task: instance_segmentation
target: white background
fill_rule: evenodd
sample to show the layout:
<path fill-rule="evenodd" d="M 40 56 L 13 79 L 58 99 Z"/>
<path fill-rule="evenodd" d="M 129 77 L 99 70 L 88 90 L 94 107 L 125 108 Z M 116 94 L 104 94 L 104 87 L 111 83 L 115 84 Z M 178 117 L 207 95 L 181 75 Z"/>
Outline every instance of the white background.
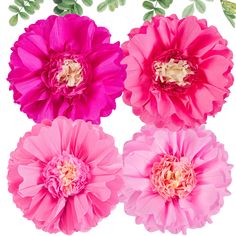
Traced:
<path fill-rule="evenodd" d="M 48 17 L 52 13 L 53 5 L 52 0 L 46 0 L 39 11 L 27 21 L 21 20 L 19 24 L 15 27 L 10 27 L 7 22 L 12 14 L 8 10 L 8 6 L 14 0 L 1 0 L 0 28 L 0 235 L 7 236 L 19 235 L 30 236 L 45 236 L 50 234 L 36 229 L 33 223 L 22 217 L 22 212 L 15 205 L 12 200 L 12 196 L 8 193 L 7 186 L 7 168 L 10 152 L 14 150 L 20 137 L 27 131 L 31 129 L 33 121 L 28 119 L 26 115 L 20 112 L 19 106 L 14 104 L 12 94 L 8 89 L 9 85 L 6 80 L 9 69 L 8 65 L 11 47 L 18 37 L 29 24 L 34 22 L 39 19 Z M 127 0 L 126 7 L 121 7 L 113 13 L 107 11 L 104 13 L 97 13 L 95 8 L 85 8 L 85 14 L 89 16 L 95 20 L 99 26 L 105 26 L 111 30 L 113 42 L 120 40 L 122 42 L 127 39 L 127 33 L 134 27 L 139 27 L 142 23 L 142 18 L 145 12 L 141 6 L 142 0 Z M 207 128 L 212 130 L 217 136 L 219 141 L 225 144 L 225 147 L 229 154 L 229 162 L 236 165 L 236 83 L 231 90 L 231 94 L 223 108 L 222 112 L 216 115 L 216 117 L 208 119 Z M 106 236 L 110 235 L 115 236 L 126 235 L 145 236 L 163 234 L 159 232 L 151 233 L 146 231 L 142 225 L 136 225 L 133 217 L 126 215 L 123 210 L 123 205 L 119 204 L 109 217 L 100 222 L 98 226 L 94 228 L 84 235 L 91 236 Z M 208 224 L 204 227 L 200 229 L 188 230 L 188 235 L 193 236 L 201 234 L 201 236 L 212 235 L 236 235 L 235 219 L 236 205 L 236 171 L 234 167 L 232 174 L 233 181 L 229 189 L 233 195 L 225 198 L 225 203 L 218 215 L 212 217 L 214 224 Z M 115 137 L 116 143 L 121 153 L 124 142 L 130 139 L 134 133 L 139 131 L 142 124 L 137 117 L 133 115 L 130 108 L 123 104 L 121 99 L 117 99 L 118 104 L 117 108 L 110 117 L 102 119 L 102 126 L 106 132 L 111 134 Z M 228 39 L 230 48 L 236 53 L 236 30 L 232 28 L 224 16 L 220 4 L 220 0 L 215 0 L 214 3 L 209 2 L 206 14 L 197 16 L 207 18 L 210 25 L 212 24 L 217 27 L 224 38 Z M 174 0 L 173 6 L 169 9 L 168 13 L 177 13 L 180 18 L 182 10 L 189 2 L 188 0 Z M 103 0 L 94 0 L 94 2 L 100 2 Z M 73 235 L 78 235 L 82 233 L 76 233 Z M 166 233 L 167 236 L 172 234 Z M 59 233 L 59 236 L 64 235 Z"/>

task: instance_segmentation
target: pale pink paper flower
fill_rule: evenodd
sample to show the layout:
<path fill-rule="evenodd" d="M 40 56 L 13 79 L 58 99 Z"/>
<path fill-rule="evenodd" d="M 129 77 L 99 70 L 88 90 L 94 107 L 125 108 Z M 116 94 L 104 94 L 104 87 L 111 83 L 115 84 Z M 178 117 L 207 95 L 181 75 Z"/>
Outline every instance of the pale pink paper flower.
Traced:
<path fill-rule="evenodd" d="M 114 141 L 112 137 L 104 133 L 100 127 L 85 122 L 81 120 L 73 121 L 63 117 L 59 117 L 52 122 L 45 122 L 34 126 L 31 132 L 27 133 L 20 141 L 16 150 L 11 155 L 8 174 L 9 190 L 13 195 L 14 203 L 24 212 L 24 216 L 34 222 L 38 228 L 51 233 L 55 233 L 61 231 L 67 234 L 71 234 L 76 231 L 86 231 L 95 226 L 102 218 L 107 217 L 118 202 L 118 195 L 122 185 L 120 173 L 122 162 L 117 150 L 114 145 Z"/>
<path fill-rule="evenodd" d="M 125 65 L 121 65 L 121 61 L 123 57 L 123 53 L 118 43 L 110 44 L 110 33 L 106 28 L 97 26 L 94 21 L 86 17 L 82 17 L 75 14 L 69 14 L 65 16 L 51 16 L 47 19 L 38 21 L 27 28 L 25 33 L 21 35 L 12 49 L 11 59 L 10 63 L 11 71 L 8 76 L 8 81 L 11 83 L 10 88 L 14 93 L 14 98 L 15 102 L 21 105 L 21 110 L 36 122 L 39 122 L 44 119 L 53 119 L 60 115 L 65 116 L 74 120 L 79 118 L 98 124 L 101 117 L 109 116 L 116 107 L 115 99 L 122 95 L 124 79 L 126 78 Z"/>
<path fill-rule="evenodd" d="M 157 16 L 153 18 L 151 22 L 145 22 L 142 27 L 132 30 L 129 35 L 130 40 L 123 44 L 123 49 L 126 55 L 123 62 L 128 65 L 127 70 L 127 78 L 125 82 L 124 102 L 132 107 L 134 114 L 140 116 L 141 120 L 146 123 L 155 125 L 161 128 L 165 127 L 174 130 L 186 127 L 195 127 L 206 122 L 207 116 L 214 115 L 221 110 L 226 98 L 229 94 L 229 88 L 233 82 L 233 75 L 230 73 L 233 66 L 232 57 L 232 53 L 227 47 L 227 41 L 223 39 L 215 27 L 211 26 L 208 28 L 206 20 L 199 20 L 195 17 L 191 16 L 180 20 L 174 15 L 169 17 Z"/>
<path fill-rule="evenodd" d="M 228 156 L 222 144 L 218 143 L 213 133 L 204 129 L 203 127 L 172 132 L 167 129 L 158 129 L 153 125 L 144 126 L 141 133 L 135 134 L 133 140 L 126 143 L 124 147 L 124 157 L 123 177 L 125 185 L 121 199 L 124 203 L 126 213 L 136 217 L 136 224 L 143 224 L 149 232 L 159 230 L 163 232 L 167 230 L 173 233 L 181 232 L 186 233 L 187 228 L 196 228 L 204 226 L 206 222 L 211 222 L 211 216 L 217 213 L 222 208 L 224 196 L 231 194 L 226 190 L 231 181 L 231 165 L 227 164 L 227 160 Z"/>

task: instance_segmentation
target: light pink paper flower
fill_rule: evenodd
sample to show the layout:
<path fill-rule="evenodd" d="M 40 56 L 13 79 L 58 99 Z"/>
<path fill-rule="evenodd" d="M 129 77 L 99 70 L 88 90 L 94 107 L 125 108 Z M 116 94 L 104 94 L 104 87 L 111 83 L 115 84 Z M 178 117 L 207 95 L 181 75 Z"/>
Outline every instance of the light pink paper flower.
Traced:
<path fill-rule="evenodd" d="M 173 130 L 177 130 L 184 127 L 195 127 L 206 122 L 207 116 L 214 115 L 221 110 L 224 100 L 229 94 L 228 88 L 233 84 L 233 77 L 230 72 L 233 66 L 232 57 L 232 53 L 227 47 L 227 41 L 223 39 L 215 27 L 212 26 L 208 27 L 206 20 L 199 20 L 195 17 L 190 17 L 180 20 L 174 15 L 167 17 L 158 16 L 153 18 L 151 22 L 145 22 L 142 27 L 131 31 L 129 35 L 130 40 L 123 44 L 123 49 L 126 55 L 123 62 L 128 64 L 127 71 L 127 78 L 125 82 L 124 102 L 132 107 L 134 113 L 140 117 L 143 122 L 150 124 L 154 124 L 159 128 L 165 127 Z"/>
<path fill-rule="evenodd" d="M 74 122 L 63 117 L 59 117 L 52 122 L 45 122 L 34 126 L 31 132 L 27 133 L 20 141 L 16 150 L 11 155 L 8 174 L 9 190 L 13 195 L 14 203 L 24 212 L 24 216 L 34 222 L 38 228 L 51 233 L 55 233 L 61 231 L 67 234 L 71 234 L 76 231 L 86 231 L 95 226 L 102 218 L 107 217 L 118 202 L 118 195 L 122 185 L 120 174 L 121 164 L 121 159 L 114 145 L 114 141 L 112 137 L 104 133 L 100 127 L 78 120 Z"/>
<path fill-rule="evenodd" d="M 211 222 L 211 216 L 217 213 L 223 205 L 223 197 L 230 194 L 226 189 L 231 181 L 231 165 L 227 164 L 227 154 L 222 144 L 218 143 L 213 133 L 205 130 L 203 127 L 172 132 L 167 129 L 158 129 L 150 125 L 144 127 L 141 133 L 135 134 L 133 140 L 126 143 L 124 147 L 124 162 L 123 173 L 125 185 L 121 199 L 124 203 L 126 213 L 136 217 L 136 224 L 144 224 L 147 230 L 152 231 L 161 230 L 163 233 L 166 229 L 172 233 L 177 233 L 181 231 L 186 234 L 186 228 L 195 228 L 204 226 L 206 222 Z"/>
<path fill-rule="evenodd" d="M 38 21 L 26 29 L 26 33 L 22 34 L 12 49 L 11 61 L 10 62 L 11 71 L 8 76 L 10 84 L 10 88 L 14 93 L 14 98 L 15 102 L 21 105 L 21 110 L 37 122 L 39 122 L 44 119 L 53 119 L 60 115 L 65 116 L 74 120 L 80 118 L 97 124 L 100 123 L 100 117 L 108 116 L 116 106 L 115 99 L 121 95 L 123 90 L 123 82 L 126 76 L 125 66 L 120 63 L 123 57 L 123 53 L 118 43 L 110 44 L 110 32 L 105 28 L 96 26 L 95 22 L 87 17 L 69 14 L 63 17 L 59 16 L 51 16 L 47 19 Z"/>

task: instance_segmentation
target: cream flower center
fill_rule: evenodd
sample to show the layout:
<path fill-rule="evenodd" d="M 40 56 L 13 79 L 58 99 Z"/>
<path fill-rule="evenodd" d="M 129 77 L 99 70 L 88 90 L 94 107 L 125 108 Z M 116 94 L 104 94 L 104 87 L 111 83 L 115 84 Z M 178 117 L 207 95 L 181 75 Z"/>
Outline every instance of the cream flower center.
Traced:
<path fill-rule="evenodd" d="M 178 85 L 179 86 L 185 86 L 190 84 L 186 79 L 187 76 L 195 74 L 194 73 L 186 60 L 177 60 L 172 58 L 169 62 L 165 62 L 155 61 L 153 65 L 153 66 L 155 73 L 155 81 L 161 80 L 159 81 L 162 83 L 174 83 Z"/>
<path fill-rule="evenodd" d="M 75 179 L 77 175 L 77 170 L 76 165 L 73 164 L 67 161 L 63 162 L 65 163 L 59 163 L 61 164 L 57 166 L 57 168 L 60 174 L 59 177 L 61 180 L 61 184 L 65 187 L 67 187 L 71 185 L 71 184 Z"/>
<path fill-rule="evenodd" d="M 45 181 L 45 185 L 50 193 L 51 193 L 53 197 L 57 198 L 64 197 L 68 197 L 80 193 L 86 186 L 90 177 L 90 171 L 89 166 L 80 159 L 70 154 L 64 152 L 59 156 L 55 157 L 48 163 L 44 169 L 43 174 Z"/>
<path fill-rule="evenodd" d="M 61 70 L 58 74 L 57 77 L 58 82 L 60 83 L 64 83 L 68 86 L 66 87 L 74 87 L 79 85 L 83 80 L 83 69 L 82 65 L 78 62 L 71 59 L 67 59 L 66 61 L 65 59 L 62 65 Z"/>
<path fill-rule="evenodd" d="M 192 166 L 186 159 L 187 158 L 182 158 L 178 159 L 177 157 L 170 155 L 164 155 L 159 163 L 154 163 L 152 167 L 152 171 L 150 176 L 150 180 L 153 188 L 153 191 L 159 193 L 163 198 L 167 199 L 175 197 L 183 198 L 190 194 L 196 184 L 196 175 Z"/>

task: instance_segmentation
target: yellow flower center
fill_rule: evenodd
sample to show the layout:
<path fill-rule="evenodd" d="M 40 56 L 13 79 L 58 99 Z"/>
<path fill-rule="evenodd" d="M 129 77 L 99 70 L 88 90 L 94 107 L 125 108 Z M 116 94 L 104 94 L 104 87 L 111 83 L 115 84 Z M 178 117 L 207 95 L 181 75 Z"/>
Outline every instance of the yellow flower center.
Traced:
<path fill-rule="evenodd" d="M 189 82 L 184 79 L 189 75 L 193 75 L 194 73 L 191 69 L 187 61 L 185 60 L 180 60 L 170 59 L 170 61 L 166 63 L 164 62 L 155 61 L 153 65 L 155 72 L 155 81 L 161 80 L 159 81 L 163 83 L 165 82 L 170 83 L 175 83 L 179 86 L 185 86 L 190 84 Z"/>
<path fill-rule="evenodd" d="M 72 183 L 75 179 L 77 175 L 77 170 L 76 166 L 71 163 L 67 161 L 66 161 L 62 164 L 64 165 L 60 165 L 56 168 L 58 169 L 60 174 L 59 178 L 61 179 L 62 183 L 63 186 L 66 187 L 72 184 Z"/>
<path fill-rule="evenodd" d="M 65 59 L 60 72 L 57 76 L 57 79 L 59 83 L 66 83 L 67 87 L 71 87 L 78 86 L 83 80 L 83 68 L 80 63 L 77 62 L 71 59 L 67 59 L 66 61 Z"/>

